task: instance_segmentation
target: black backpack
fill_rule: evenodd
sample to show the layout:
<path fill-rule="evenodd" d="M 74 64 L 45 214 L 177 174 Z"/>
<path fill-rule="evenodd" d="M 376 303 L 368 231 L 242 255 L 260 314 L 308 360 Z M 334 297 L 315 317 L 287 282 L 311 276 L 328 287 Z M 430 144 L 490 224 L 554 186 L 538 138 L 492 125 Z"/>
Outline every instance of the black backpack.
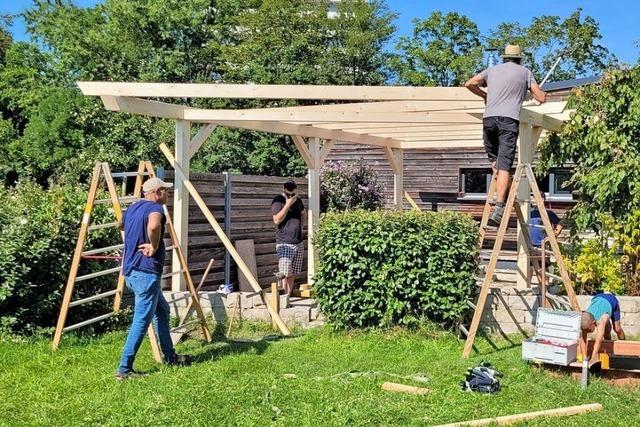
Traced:
<path fill-rule="evenodd" d="M 469 368 L 465 377 L 465 380 L 460 382 L 460 386 L 463 391 L 473 391 L 483 393 L 494 393 L 500 390 L 500 382 L 498 378 L 502 377 L 503 374 L 492 367 L 490 363 L 484 362 L 473 368 Z"/>

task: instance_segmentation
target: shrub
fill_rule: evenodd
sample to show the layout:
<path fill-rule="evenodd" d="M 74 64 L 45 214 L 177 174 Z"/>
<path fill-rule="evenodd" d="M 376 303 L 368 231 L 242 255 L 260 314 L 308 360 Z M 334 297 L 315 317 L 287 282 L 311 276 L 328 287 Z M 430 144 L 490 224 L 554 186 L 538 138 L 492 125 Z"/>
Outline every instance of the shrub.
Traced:
<path fill-rule="evenodd" d="M 569 262 L 569 268 L 575 274 L 578 287 L 577 292 L 583 294 L 593 294 L 598 291 L 604 291 L 619 294 L 624 293 L 625 281 L 622 275 L 620 257 L 615 250 L 603 245 L 599 239 L 591 239 L 584 242 L 575 258 Z"/>
<path fill-rule="evenodd" d="M 87 191 L 84 187 L 77 184 L 54 184 L 47 190 L 32 181 L 22 181 L 11 189 L 0 188 L 0 329 L 15 333 L 36 333 L 42 328 L 55 326 L 78 234 L 79 224 L 83 214 Z M 110 275 L 102 278 L 77 283 L 75 299 L 115 288 L 115 275 Z M 81 317 L 85 319 L 92 314 L 101 314 L 107 311 L 108 300 L 71 308 L 69 322 Z M 91 231 L 89 244 L 98 247 L 115 244 L 119 239 L 116 229 Z M 112 267 L 112 262 L 84 262 L 79 275 Z M 114 221 L 104 205 L 94 210 L 95 223 Z"/>
<path fill-rule="evenodd" d="M 341 213 L 328 213 L 323 216 L 315 241 L 320 256 L 315 279 L 315 287 L 318 303 L 329 323 L 341 328 L 401 325 L 415 325 L 426 319 L 448 325 L 456 322 L 466 309 L 466 302 L 471 295 L 475 285 L 477 226 L 470 216 L 455 213 L 377 212 L 354 211 Z"/>
<path fill-rule="evenodd" d="M 360 161 L 355 164 L 344 164 L 340 162 L 329 162 L 321 169 L 321 212 L 351 210 L 355 209 L 374 210 L 381 208 L 385 202 L 381 187 L 377 181 L 377 173 L 371 168 Z"/>

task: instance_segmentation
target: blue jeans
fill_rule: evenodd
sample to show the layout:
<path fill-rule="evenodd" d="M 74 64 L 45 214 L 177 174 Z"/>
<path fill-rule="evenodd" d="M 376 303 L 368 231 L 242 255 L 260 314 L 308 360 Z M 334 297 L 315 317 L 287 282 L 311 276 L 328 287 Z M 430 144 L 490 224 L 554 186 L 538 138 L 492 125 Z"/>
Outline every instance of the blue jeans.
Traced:
<path fill-rule="evenodd" d="M 177 357 L 171 339 L 169 325 L 170 308 L 161 291 L 161 275 L 134 270 L 129 275 L 125 276 L 127 287 L 135 294 L 134 314 L 122 355 L 118 373 L 128 373 L 132 371 L 135 356 L 153 319 L 154 325 L 161 349 L 163 353 L 165 362 L 170 362 Z"/>

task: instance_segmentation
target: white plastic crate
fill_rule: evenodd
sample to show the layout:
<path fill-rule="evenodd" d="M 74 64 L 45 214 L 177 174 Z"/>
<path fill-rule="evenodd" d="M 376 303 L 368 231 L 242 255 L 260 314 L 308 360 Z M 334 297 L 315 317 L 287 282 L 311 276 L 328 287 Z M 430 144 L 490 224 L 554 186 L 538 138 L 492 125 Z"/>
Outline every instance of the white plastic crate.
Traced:
<path fill-rule="evenodd" d="M 575 361 L 577 357 L 578 347 L 578 341 L 580 337 L 581 312 L 577 312 L 553 310 L 544 308 L 539 308 L 537 312 L 535 336 L 522 342 L 522 355 L 523 359 L 536 362 L 547 363 L 566 366 Z"/>

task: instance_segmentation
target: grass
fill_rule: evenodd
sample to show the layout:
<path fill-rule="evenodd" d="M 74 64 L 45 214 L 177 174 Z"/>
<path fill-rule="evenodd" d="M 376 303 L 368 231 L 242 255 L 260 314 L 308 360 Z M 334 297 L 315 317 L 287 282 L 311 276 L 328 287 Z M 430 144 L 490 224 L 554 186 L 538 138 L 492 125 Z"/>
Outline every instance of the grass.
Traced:
<path fill-rule="evenodd" d="M 93 340 L 65 338 L 59 351 L 52 354 L 46 341 L 0 341 L 0 425 L 234 425 L 249 426 L 274 425 L 292 426 L 309 425 L 430 425 L 597 402 L 603 403 L 604 411 L 580 416 L 540 420 L 526 424 L 538 426 L 634 425 L 637 421 L 640 390 L 614 388 L 596 378 L 585 392 L 567 375 L 554 375 L 520 361 L 520 347 L 501 342 L 497 351 L 481 340 L 479 346 L 481 353 L 468 360 L 461 360 L 462 342 L 454 336 L 427 329 L 411 332 L 398 330 L 379 332 L 335 333 L 326 328 L 300 333 L 297 337 L 251 342 L 216 342 L 208 345 L 192 339 L 180 345 L 178 350 L 195 355 L 197 363 L 188 368 L 167 368 L 153 364 L 148 343 L 143 344 L 136 365 L 137 369 L 147 371 L 149 375 L 121 383 L 114 381 L 114 373 L 124 339 L 124 332 L 114 332 Z M 502 390 L 496 396 L 460 392 L 458 385 L 467 367 L 484 359 L 488 360 L 505 373 Z M 379 388 L 383 381 L 395 381 L 429 388 L 431 392 L 424 396 L 385 392 Z M 413 382 L 410 375 L 424 373 L 429 378 L 427 383 Z M 260 335 L 261 327 L 253 327 L 242 334 Z"/>

